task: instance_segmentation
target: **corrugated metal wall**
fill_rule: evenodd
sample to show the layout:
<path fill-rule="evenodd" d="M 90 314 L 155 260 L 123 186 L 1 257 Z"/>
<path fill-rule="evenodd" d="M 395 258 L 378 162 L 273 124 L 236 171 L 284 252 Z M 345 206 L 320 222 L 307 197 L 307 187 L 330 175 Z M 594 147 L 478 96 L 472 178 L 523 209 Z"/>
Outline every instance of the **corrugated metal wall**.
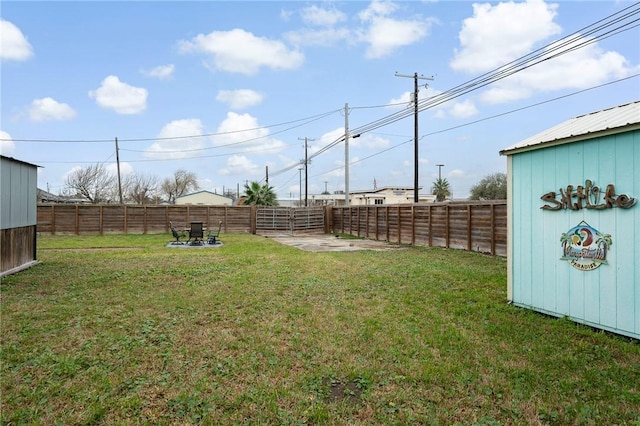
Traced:
<path fill-rule="evenodd" d="M 37 191 L 37 166 L 19 161 L 6 157 L 0 157 L 0 229 L 5 229 L 36 225 L 37 217 L 36 203 Z"/>
<path fill-rule="evenodd" d="M 36 259 L 37 186 L 37 166 L 7 157 L 0 156 L 0 277 L 35 263 Z"/>

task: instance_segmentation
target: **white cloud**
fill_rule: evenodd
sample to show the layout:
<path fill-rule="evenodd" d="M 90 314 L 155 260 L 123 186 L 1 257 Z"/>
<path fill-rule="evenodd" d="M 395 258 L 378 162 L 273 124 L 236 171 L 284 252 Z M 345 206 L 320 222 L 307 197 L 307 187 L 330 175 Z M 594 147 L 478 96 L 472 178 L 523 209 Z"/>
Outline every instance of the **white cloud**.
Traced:
<path fill-rule="evenodd" d="M 297 46 L 331 46 L 340 41 L 351 41 L 351 33 L 348 29 L 342 28 L 323 28 L 318 30 L 312 29 L 306 29 L 298 31 L 287 32 L 284 36 L 287 41 Z"/>
<path fill-rule="evenodd" d="M 262 102 L 264 97 L 261 93 L 248 89 L 240 89 L 238 90 L 223 90 L 219 91 L 216 97 L 217 101 L 223 102 L 228 104 L 231 109 L 241 109 L 256 105 Z"/>
<path fill-rule="evenodd" d="M 175 67 L 172 63 L 167 65 L 161 65 L 149 70 L 144 70 L 140 71 L 146 76 L 156 78 L 162 80 L 169 79 L 173 74 Z"/>
<path fill-rule="evenodd" d="M 482 93 L 480 99 L 485 102 L 494 104 L 526 98 L 538 93 L 564 89 L 583 89 L 607 82 L 612 79 L 619 79 L 640 71 L 640 66 L 632 67 L 622 55 L 614 51 L 603 51 L 598 45 L 594 43 L 544 62 L 493 84 L 488 90 Z M 585 42 L 585 38 L 580 38 L 565 49 L 570 50 L 572 46 Z M 554 50 L 553 44 L 548 50 Z"/>
<path fill-rule="evenodd" d="M 451 116 L 455 118 L 467 118 L 476 115 L 478 111 L 473 101 L 467 99 L 461 102 L 458 102 L 449 108 L 448 113 Z"/>
<path fill-rule="evenodd" d="M 262 37 L 258 37 L 249 32 L 239 29 L 234 29 L 230 31 L 215 31 L 208 34 L 201 34 L 188 41 L 179 41 L 179 50 L 184 53 L 202 53 L 210 56 L 209 66 L 215 70 L 252 75 L 258 73 L 262 67 L 278 70 L 284 70 L 295 69 L 301 66 L 304 60 L 304 56 L 300 51 L 289 49 L 283 42 Z"/>
<path fill-rule="evenodd" d="M 9 133 L 4 131 L 0 130 L 0 154 L 5 155 L 10 155 L 14 152 L 15 148 L 15 144 L 12 139 Z"/>
<path fill-rule="evenodd" d="M 243 155 L 233 155 L 226 161 L 226 166 L 218 171 L 222 175 L 240 175 L 245 176 L 254 175 L 260 173 L 263 169 L 255 164 L 250 159 Z"/>
<path fill-rule="evenodd" d="M 188 158 L 197 155 L 192 150 L 199 150 L 206 147 L 206 139 L 200 136 L 203 134 L 203 125 L 199 119 L 183 119 L 172 121 L 164 126 L 158 135 L 158 139 L 149 147 L 145 153 L 145 157 L 159 158 Z"/>
<path fill-rule="evenodd" d="M 120 81 L 117 76 L 110 75 L 103 80 L 100 88 L 89 91 L 89 97 L 94 98 L 101 107 L 112 110 L 120 114 L 137 114 L 143 112 L 146 108 L 146 102 L 149 92 L 145 89 L 132 86 Z"/>
<path fill-rule="evenodd" d="M 461 49 L 456 51 L 455 56 L 450 65 L 455 70 L 471 73 L 485 72 L 496 68 L 532 51 L 536 44 L 548 38 L 561 32 L 560 26 L 553 22 L 556 15 L 557 4 L 548 4 L 540 0 L 529 0 L 525 2 L 505 2 L 494 5 L 487 3 L 477 3 L 473 5 L 474 13 L 473 17 L 465 19 L 459 35 Z"/>
<path fill-rule="evenodd" d="M 227 146 L 231 145 L 235 146 L 238 151 L 250 152 L 253 154 L 265 154 L 276 153 L 286 148 L 286 144 L 278 139 L 270 138 L 268 129 L 260 126 L 256 118 L 248 114 L 240 114 L 233 112 L 229 112 L 226 117 L 217 129 L 217 135 L 212 138 L 214 146 Z"/>
<path fill-rule="evenodd" d="M 3 19 L 0 19 L 0 34 L 2 35 L 0 38 L 0 59 L 5 60 L 23 61 L 33 57 L 33 50 L 31 45 L 18 27 L 12 23 Z"/>
<path fill-rule="evenodd" d="M 427 19 L 414 19 L 400 20 L 389 17 L 399 7 L 394 3 L 386 1 L 385 2 L 374 0 L 368 7 L 359 14 L 359 18 L 366 27 L 358 31 L 358 39 L 369 45 L 364 56 L 368 58 L 381 58 L 389 55 L 398 48 L 412 44 L 427 36 L 433 20 Z"/>
<path fill-rule="evenodd" d="M 66 120 L 74 118 L 76 116 L 76 112 L 66 103 L 61 103 L 50 97 L 40 99 L 36 99 L 32 102 L 28 112 L 29 120 L 37 122 L 51 120 Z"/>
<path fill-rule="evenodd" d="M 447 177 L 452 178 L 464 177 L 466 174 L 463 170 L 459 169 L 454 169 L 447 173 Z"/>
<path fill-rule="evenodd" d="M 389 139 L 381 137 L 376 135 L 370 134 L 365 134 L 357 138 L 350 139 L 350 146 L 354 148 L 364 148 L 372 150 L 380 150 L 389 147 L 390 143 Z"/>
<path fill-rule="evenodd" d="M 332 26 L 347 20 L 346 14 L 334 8 L 323 8 L 313 5 L 303 9 L 301 12 L 302 19 L 307 24 L 315 26 Z"/>
<path fill-rule="evenodd" d="M 129 162 L 120 162 L 120 173 L 121 177 L 122 177 L 134 174 L 134 169 Z M 106 171 L 113 176 L 117 178 L 118 168 L 118 163 L 110 163 L 105 166 Z"/>

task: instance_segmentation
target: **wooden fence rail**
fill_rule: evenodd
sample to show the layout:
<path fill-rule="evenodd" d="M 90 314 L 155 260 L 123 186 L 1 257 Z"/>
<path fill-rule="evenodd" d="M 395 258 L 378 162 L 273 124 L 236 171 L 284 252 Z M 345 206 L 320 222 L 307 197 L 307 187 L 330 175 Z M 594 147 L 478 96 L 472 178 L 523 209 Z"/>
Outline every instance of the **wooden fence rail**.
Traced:
<path fill-rule="evenodd" d="M 506 201 L 491 202 L 439 203 L 430 204 L 333 207 L 331 214 L 331 231 L 372 239 L 402 244 L 422 245 L 452 248 L 489 253 L 494 255 L 507 256 L 507 234 Z"/>
<path fill-rule="evenodd" d="M 223 232 L 253 232 L 252 222 L 255 209 L 250 206 L 133 206 L 111 205 L 84 205 L 40 204 L 37 208 L 37 232 L 47 234 L 140 234 L 169 232 L 169 221 L 177 228 L 185 228 L 193 221 L 202 221 L 205 227 L 217 228 L 219 221 L 223 220 Z"/>
<path fill-rule="evenodd" d="M 282 216 L 289 222 L 293 217 L 291 232 L 304 232 L 304 227 L 313 232 L 329 232 L 350 234 L 356 236 L 395 243 L 453 248 L 505 256 L 507 235 L 506 212 L 506 201 L 480 202 L 358 206 L 342 207 L 324 207 L 324 220 L 321 209 L 315 208 L 313 214 L 301 212 Z M 191 221 L 202 221 L 206 227 L 215 228 L 219 222 L 223 221 L 223 232 L 240 232 L 255 233 L 264 227 L 265 214 L 257 214 L 256 206 L 139 206 L 39 204 L 37 211 L 37 232 L 45 234 L 111 234 L 115 233 L 134 234 L 159 233 L 169 232 L 169 220 L 178 228 L 188 226 Z M 273 218 L 280 217 L 277 213 L 271 212 Z M 291 208 L 296 212 L 303 208 Z"/>

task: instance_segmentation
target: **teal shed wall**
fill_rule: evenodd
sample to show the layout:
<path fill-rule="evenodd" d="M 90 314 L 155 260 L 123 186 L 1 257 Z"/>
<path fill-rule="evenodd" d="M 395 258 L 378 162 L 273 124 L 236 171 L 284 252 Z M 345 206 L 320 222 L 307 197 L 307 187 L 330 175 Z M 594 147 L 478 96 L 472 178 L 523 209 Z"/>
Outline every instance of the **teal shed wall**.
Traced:
<path fill-rule="evenodd" d="M 640 339 L 640 199 L 640 131 L 636 130 L 582 141 L 577 141 L 508 155 L 508 164 L 510 191 L 508 204 L 510 225 L 509 272 L 509 297 L 514 304 L 558 316 L 566 316 L 576 321 Z M 587 178 L 604 190 L 608 184 L 615 184 L 616 194 L 625 194 L 638 200 L 629 210 L 617 207 L 601 210 L 586 209 L 576 210 L 543 210 L 541 196 L 551 191 L 558 193 L 561 187 L 584 185 Z M 591 271 L 580 271 L 562 259 L 562 246 L 559 237 L 583 220 L 602 233 L 612 235 L 612 244 L 607 254 L 607 263 Z"/>

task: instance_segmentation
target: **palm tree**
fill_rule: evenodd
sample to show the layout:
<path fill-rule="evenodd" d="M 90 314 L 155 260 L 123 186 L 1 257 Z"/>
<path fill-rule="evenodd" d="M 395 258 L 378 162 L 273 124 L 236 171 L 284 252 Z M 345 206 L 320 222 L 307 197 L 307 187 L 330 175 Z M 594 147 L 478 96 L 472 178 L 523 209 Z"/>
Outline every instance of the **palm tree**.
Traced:
<path fill-rule="evenodd" d="M 436 197 L 436 201 L 439 202 L 444 201 L 447 197 L 451 195 L 450 187 L 449 183 L 446 178 L 438 178 L 433 184 L 432 192 Z"/>
<path fill-rule="evenodd" d="M 266 206 L 277 206 L 278 204 L 273 188 L 267 185 L 260 185 L 257 181 L 253 181 L 249 184 L 245 184 L 244 189 L 244 198 L 245 196 L 244 204 L 252 204 Z"/>
<path fill-rule="evenodd" d="M 610 234 L 602 234 L 598 232 L 597 235 L 598 239 L 597 237 L 596 243 L 598 247 L 599 248 L 603 249 L 603 257 L 606 258 L 606 254 L 608 250 L 608 249 L 612 244 L 612 238 Z"/>

